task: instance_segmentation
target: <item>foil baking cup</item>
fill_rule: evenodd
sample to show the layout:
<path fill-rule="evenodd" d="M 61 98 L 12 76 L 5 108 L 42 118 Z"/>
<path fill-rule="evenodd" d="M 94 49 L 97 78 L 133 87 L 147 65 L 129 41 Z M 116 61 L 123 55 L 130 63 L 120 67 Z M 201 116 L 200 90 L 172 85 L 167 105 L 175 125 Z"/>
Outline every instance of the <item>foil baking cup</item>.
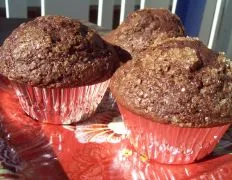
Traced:
<path fill-rule="evenodd" d="M 144 156 L 150 160 L 154 160 L 161 163 L 170 164 L 187 164 L 192 163 L 203 158 L 212 152 L 214 148 L 229 127 L 229 125 L 207 128 L 189 128 L 179 127 L 171 125 L 158 123 L 140 116 L 136 114 L 131 112 L 124 107 L 118 104 L 123 119 L 126 127 L 128 131 L 127 135 L 131 143 L 134 147 L 138 153 Z"/>
<path fill-rule="evenodd" d="M 82 120 L 86 119 L 92 115 L 95 111 L 98 105 L 102 99 L 105 92 L 109 83 L 109 79 L 107 81 L 100 83 L 88 86 L 77 87 L 73 88 L 55 88 L 51 89 L 47 88 L 40 88 L 14 82 L 11 83 L 13 87 L 19 100 L 20 104 L 22 108 L 28 115 L 37 120 L 41 122 L 55 124 L 70 124 Z"/>

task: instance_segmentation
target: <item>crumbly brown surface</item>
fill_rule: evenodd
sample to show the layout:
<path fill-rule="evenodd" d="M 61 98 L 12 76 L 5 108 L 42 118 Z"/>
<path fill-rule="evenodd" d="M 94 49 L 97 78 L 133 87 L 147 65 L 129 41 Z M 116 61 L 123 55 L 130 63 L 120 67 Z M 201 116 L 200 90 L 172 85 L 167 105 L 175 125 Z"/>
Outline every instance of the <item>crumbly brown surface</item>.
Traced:
<path fill-rule="evenodd" d="M 150 46 L 154 46 L 162 41 L 167 38 L 176 37 L 185 35 L 183 26 L 178 16 L 172 14 L 169 10 L 165 9 L 144 9 L 142 10 L 138 10 L 130 14 L 122 24 L 116 29 L 105 36 L 104 39 L 111 43 L 121 47 L 130 53 L 133 57 L 145 49 Z M 125 52 L 119 51 L 120 59 L 124 60 L 130 58 Z"/>
<path fill-rule="evenodd" d="M 43 16 L 24 24 L 20 25 L 5 41 L 0 51 L 0 73 L 12 80 L 22 83 L 28 83 L 33 86 L 50 88 L 57 87 L 70 87 L 88 85 L 103 81 L 111 77 L 118 66 L 118 58 L 114 50 L 111 45 L 103 40 L 97 33 L 76 20 L 73 20 L 67 17 L 57 16 Z"/>
<path fill-rule="evenodd" d="M 161 123 L 167 123 L 183 127 L 209 127 L 222 125 L 232 123 L 232 64 L 230 60 L 225 58 L 225 56 L 208 49 L 203 43 L 196 39 L 183 38 L 172 38 L 159 45 L 155 48 L 150 48 L 145 51 L 142 59 L 130 61 L 116 71 L 112 78 L 110 86 L 112 92 L 118 103 L 135 113 Z"/>

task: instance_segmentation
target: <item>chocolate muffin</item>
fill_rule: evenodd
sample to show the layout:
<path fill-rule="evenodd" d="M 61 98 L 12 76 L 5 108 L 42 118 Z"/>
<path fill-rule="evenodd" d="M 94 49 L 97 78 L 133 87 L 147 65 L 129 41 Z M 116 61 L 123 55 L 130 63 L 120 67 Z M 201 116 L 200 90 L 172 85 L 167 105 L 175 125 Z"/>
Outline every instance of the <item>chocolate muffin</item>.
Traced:
<path fill-rule="evenodd" d="M 139 114 L 156 121 L 158 120 L 162 123 L 168 123 L 183 127 L 204 127 L 215 126 L 232 123 L 232 63 L 222 54 L 214 52 L 206 47 L 203 43 L 196 39 L 188 38 L 172 38 L 154 48 L 147 49 L 143 58 L 139 61 L 128 62 L 125 66 L 121 67 L 115 74 L 112 79 L 111 88 L 113 94 L 120 103 L 135 113 Z"/>
<path fill-rule="evenodd" d="M 158 45 L 154 48 L 148 48 L 140 58 L 128 62 L 116 71 L 112 78 L 110 87 L 113 95 L 115 97 L 126 126 L 129 131 L 128 137 L 138 152 L 148 158 L 148 159 L 170 164 L 187 164 L 201 159 L 211 152 L 229 126 L 232 122 L 232 62 L 222 54 L 217 53 L 207 48 L 203 43 L 196 39 L 180 37 L 178 38 L 171 38 Z"/>
<path fill-rule="evenodd" d="M 77 20 L 73 20 L 67 17 L 57 16 L 43 16 L 24 24 L 20 25 L 5 41 L 1 49 L 0 58 L 0 73 L 12 80 L 22 83 L 27 83 L 33 86 L 50 88 L 59 87 L 73 87 L 94 84 L 109 79 L 118 66 L 118 59 L 112 47 L 107 43 L 93 30 L 84 25 Z"/>
<path fill-rule="evenodd" d="M 183 26 L 178 16 L 172 14 L 169 10 L 165 9 L 142 9 L 131 13 L 121 25 L 116 29 L 105 36 L 104 38 L 109 42 L 116 45 L 117 51 L 119 55 L 121 60 L 126 60 L 131 58 L 130 55 L 133 57 L 138 54 L 145 49 L 150 46 L 154 46 L 158 44 L 167 38 L 176 37 L 185 35 Z M 122 50 L 125 50 L 129 53 L 127 53 Z"/>
<path fill-rule="evenodd" d="M 13 32 L 5 41 L 0 51 L 0 73 L 10 79 L 18 97 L 21 105 L 25 112 L 33 118 L 43 122 L 59 124 L 68 124 L 85 119 L 92 115 L 102 98 L 109 83 L 109 79 L 119 65 L 119 61 L 113 47 L 105 41 L 93 30 L 76 20 L 61 16 L 43 16 L 23 24 L 16 28 Z"/>

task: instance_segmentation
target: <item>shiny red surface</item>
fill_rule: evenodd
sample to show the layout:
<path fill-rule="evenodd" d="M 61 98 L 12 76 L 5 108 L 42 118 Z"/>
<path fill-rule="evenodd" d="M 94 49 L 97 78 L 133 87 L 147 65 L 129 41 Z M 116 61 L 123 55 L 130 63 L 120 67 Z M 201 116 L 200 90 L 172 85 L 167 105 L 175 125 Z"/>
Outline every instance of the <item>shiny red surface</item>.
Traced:
<path fill-rule="evenodd" d="M 156 161 L 161 163 L 170 164 L 187 164 L 195 162 L 203 158 L 212 152 L 218 142 L 225 133 L 229 127 L 229 125 L 222 126 L 209 128 L 186 128 L 174 126 L 167 124 L 163 124 L 155 122 L 138 115 L 131 112 L 119 104 L 119 108 L 125 123 L 125 124 L 130 131 L 129 137 L 130 141 L 139 153 L 142 154 L 148 158 Z"/>
<path fill-rule="evenodd" d="M 26 179 L 114 179 L 171 179 L 188 179 L 192 178 L 197 179 L 230 179 L 232 176 L 232 155 L 227 154 L 219 157 L 213 157 L 194 164 L 186 165 L 164 165 L 157 163 L 149 163 L 146 158 L 139 156 L 128 144 L 126 139 L 119 143 L 79 143 L 75 136 L 74 132 L 61 126 L 53 125 L 41 124 L 33 120 L 22 111 L 15 96 L 13 91 L 7 86 L 3 80 L 0 80 L 0 106 L 2 137 L 16 150 L 22 161 L 22 166 L 18 171 L 19 177 Z"/>

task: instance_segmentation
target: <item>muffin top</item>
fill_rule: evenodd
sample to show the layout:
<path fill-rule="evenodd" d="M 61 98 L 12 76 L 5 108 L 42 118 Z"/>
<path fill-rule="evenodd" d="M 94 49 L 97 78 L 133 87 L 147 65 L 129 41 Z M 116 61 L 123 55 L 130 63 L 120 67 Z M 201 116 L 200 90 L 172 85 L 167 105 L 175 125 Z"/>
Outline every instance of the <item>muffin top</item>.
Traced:
<path fill-rule="evenodd" d="M 125 107 L 129 110 L 137 114 L 157 122 L 171 124 L 182 127 L 211 127 L 231 123 L 232 121 L 232 63 L 222 54 L 217 53 L 207 48 L 203 43 L 196 39 L 180 37 L 178 38 L 170 38 L 154 48 L 149 48 L 145 51 L 142 59 L 130 61 L 117 70 L 112 78 L 110 86 L 112 93 L 116 98 L 118 103 Z"/>
<path fill-rule="evenodd" d="M 172 14 L 169 10 L 165 9 L 142 9 L 131 13 L 121 25 L 116 29 L 105 36 L 104 39 L 111 43 L 124 49 L 130 53 L 134 56 L 145 49 L 150 46 L 154 46 L 162 41 L 167 38 L 176 37 L 185 35 L 183 26 L 178 16 Z M 118 54 L 124 58 L 129 58 L 128 54 L 119 50 Z"/>
<path fill-rule="evenodd" d="M 103 40 L 95 31 L 87 27 L 77 20 L 73 20 L 67 17 L 59 16 L 43 16 L 21 25 L 6 39 L 0 51 L 0 73 L 12 80 L 22 83 L 27 83 L 33 86 L 50 88 L 61 87 L 71 87 L 95 84 L 96 83 L 101 82 L 111 77 L 118 65 L 118 58 L 111 45 Z"/>

